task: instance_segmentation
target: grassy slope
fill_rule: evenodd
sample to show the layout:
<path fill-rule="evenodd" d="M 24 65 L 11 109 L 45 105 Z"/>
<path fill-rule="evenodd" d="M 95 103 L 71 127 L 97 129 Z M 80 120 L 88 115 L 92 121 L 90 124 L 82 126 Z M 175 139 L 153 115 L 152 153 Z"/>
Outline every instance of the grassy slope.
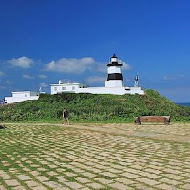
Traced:
<path fill-rule="evenodd" d="M 122 121 L 132 121 L 135 116 L 150 115 L 168 115 L 172 116 L 172 120 L 181 121 L 190 121 L 190 108 L 184 107 L 179 106 L 163 97 L 157 92 L 152 90 L 146 90 L 146 95 L 142 96 L 136 95 L 125 95 L 121 96 L 117 95 L 105 95 L 83 94 L 69 94 L 69 93 L 53 95 L 41 95 L 38 101 L 30 101 L 14 104 L 4 106 L 0 108 L 0 119 L 3 121 L 57 121 L 61 119 L 62 115 L 62 111 L 64 107 L 67 108 L 70 114 L 70 119 L 74 121 L 115 121 L 113 122 Z"/>

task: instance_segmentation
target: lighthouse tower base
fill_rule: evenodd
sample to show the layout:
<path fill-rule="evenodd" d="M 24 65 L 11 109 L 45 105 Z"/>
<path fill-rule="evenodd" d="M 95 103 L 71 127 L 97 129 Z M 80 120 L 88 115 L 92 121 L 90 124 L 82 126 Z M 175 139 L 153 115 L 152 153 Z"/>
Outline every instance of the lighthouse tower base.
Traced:
<path fill-rule="evenodd" d="M 112 88 L 118 88 L 123 87 L 123 82 L 119 80 L 117 81 L 118 80 L 115 80 L 111 81 L 105 81 L 105 87 Z"/>

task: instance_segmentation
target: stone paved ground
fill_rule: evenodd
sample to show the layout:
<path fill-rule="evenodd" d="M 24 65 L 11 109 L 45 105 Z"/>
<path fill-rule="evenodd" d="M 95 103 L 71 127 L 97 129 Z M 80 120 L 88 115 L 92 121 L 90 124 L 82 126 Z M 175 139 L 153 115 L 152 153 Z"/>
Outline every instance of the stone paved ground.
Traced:
<path fill-rule="evenodd" d="M 31 189 L 34 190 L 45 190 L 49 189 L 62 190 L 72 189 L 75 190 L 101 189 L 128 190 L 132 189 L 147 190 L 153 189 L 160 190 L 177 190 L 179 189 L 190 190 L 190 124 L 172 124 L 168 126 L 162 125 L 146 125 L 136 126 L 132 124 L 74 124 L 68 127 L 57 124 L 21 124 L 15 123 L 13 124 L 5 124 L 7 128 L 0 130 L 0 190 L 6 189 L 19 190 Z"/>

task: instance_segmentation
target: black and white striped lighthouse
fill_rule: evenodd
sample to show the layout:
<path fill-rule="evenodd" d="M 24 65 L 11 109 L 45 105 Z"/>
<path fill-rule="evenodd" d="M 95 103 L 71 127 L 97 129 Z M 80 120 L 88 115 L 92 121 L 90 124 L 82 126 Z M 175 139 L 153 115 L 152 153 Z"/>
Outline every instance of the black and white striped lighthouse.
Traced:
<path fill-rule="evenodd" d="M 119 64 L 117 56 L 115 54 L 111 57 L 110 61 L 111 62 L 107 64 L 108 69 L 107 70 L 108 75 L 107 77 L 107 81 L 105 81 L 105 87 L 123 87 L 123 78 L 121 68 L 124 65 L 120 63 Z"/>

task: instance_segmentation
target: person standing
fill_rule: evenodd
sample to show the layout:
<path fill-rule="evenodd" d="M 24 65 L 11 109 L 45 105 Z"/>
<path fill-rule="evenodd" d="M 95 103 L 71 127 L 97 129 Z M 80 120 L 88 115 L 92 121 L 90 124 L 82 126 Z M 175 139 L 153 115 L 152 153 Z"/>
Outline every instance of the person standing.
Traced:
<path fill-rule="evenodd" d="M 67 110 L 66 109 L 65 107 L 63 110 L 63 124 L 64 124 L 66 120 L 68 125 L 69 125 L 69 114 Z"/>

